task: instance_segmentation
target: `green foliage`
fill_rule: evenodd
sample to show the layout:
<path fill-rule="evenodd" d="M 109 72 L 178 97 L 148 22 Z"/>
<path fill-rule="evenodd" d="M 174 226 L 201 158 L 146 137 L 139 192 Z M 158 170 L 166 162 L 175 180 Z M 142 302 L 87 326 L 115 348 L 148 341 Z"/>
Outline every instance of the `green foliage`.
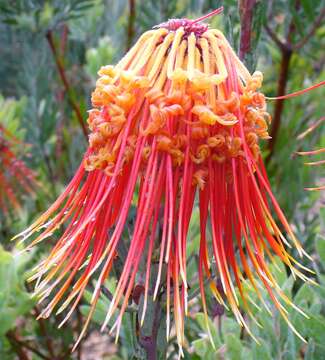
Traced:
<path fill-rule="evenodd" d="M 8 3 L 9 2 L 1 0 L 0 5 L 0 9 L 2 17 L 2 21 L 7 24 L 16 26 L 20 29 L 34 32 L 46 29 L 52 29 L 69 20 L 76 19 L 84 15 L 84 11 L 93 6 L 94 0 L 80 0 L 58 1 L 35 1 L 20 0 Z"/>
<path fill-rule="evenodd" d="M 86 54 L 86 62 L 85 69 L 94 82 L 96 81 L 98 71 L 103 64 L 109 64 L 113 62 L 114 50 L 110 38 L 106 36 L 107 37 L 100 38 L 97 47 L 87 49 Z"/>
<path fill-rule="evenodd" d="M 273 307 L 271 308 L 272 316 L 263 308 L 255 308 L 253 313 L 261 327 L 252 322 L 249 323 L 253 334 L 258 340 L 254 340 L 248 335 L 243 333 L 234 319 L 223 317 L 216 320 L 220 322 L 219 331 L 216 331 L 216 322 L 209 321 L 214 347 L 206 335 L 192 342 L 196 354 L 201 357 L 214 359 L 223 354 L 223 358 L 228 360 L 247 359 L 276 359 L 280 358 L 291 359 L 297 359 L 302 351 L 313 359 L 322 359 L 324 348 L 322 340 L 325 328 L 325 320 L 323 309 L 325 304 L 322 295 L 325 291 L 324 284 L 321 280 L 319 288 L 305 283 L 296 292 L 293 288 L 294 279 L 286 274 L 285 268 L 278 262 L 277 267 L 271 265 L 271 269 L 281 287 L 296 306 L 305 312 L 307 318 L 292 308 L 289 312 L 289 318 L 300 335 L 305 339 L 306 343 L 297 337 Z M 195 318 L 203 331 L 207 333 L 203 313 L 198 313 Z M 250 297 L 254 302 L 259 303 L 256 293 L 251 290 Z M 263 297 L 268 305 L 267 292 L 263 292 Z"/>
<path fill-rule="evenodd" d="M 24 228 L 50 205 L 70 179 L 81 160 L 86 146 L 75 112 L 71 106 L 46 35 L 50 32 L 53 36 L 58 58 L 61 62 L 71 88 L 70 94 L 78 105 L 85 120 L 98 69 L 103 65 L 116 62 L 124 53 L 128 43 L 129 0 L 18 0 L 12 1 L 0 0 L 0 121 L 18 138 L 31 145 L 21 153 L 30 168 L 36 171 L 42 186 L 35 198 L 25 198 L 23 211 L 8 222 L 0 221 L 0 359 L 12 360 L 18 357 L 18 347 L 31 359 L 40 359 L 38 355 L 17 340 L 36 348 L 48 359 L 74 359 L 95 348 L 91 342 L 91 335 L 96 334 L 106 315 L 110 300 L 108 296 L 101 296 L 88 330 L 89 336 L 82 340 L 79 354 L 70 355 L 70 350 L 80 331 L 90 308 L 92 288 L 86 290 L 81 305 L 65 327 L 57 330 L 63 315 L 38 322 L 34 319 L 40 311 L 29 294 L 31 290 L 26 281 L 27 270 L 43 259 L 55 242 L 55 239 L 46 241 L 35 252 L 20 254 L 9 239 Z M 303 166 L 306 160 L 296 155 L 296 151 L 325 147 L 325 126 L 320 126 L 302 139 L 298 136 L 324 115 L 324 87 L 316 91 L 285 101 L 276 147 L 267 167 L 272 187 L 304 247 L 316 262 L 302 259 L 303 265 L 312 266 L 319 286 L 296 282 L 283 266 L 280 273 L 272 264 L 274 274 L 288 297 L 309 316 L 308 320 L 294 310 L 289 310 L 289 317 L 299 333 L 307 340 L 305 344 L 297 337 L 271 305 L 267 293 L 262 291 L 262 298 L 271 309 L 272 316 L 263 308 L 252 308 L 261 328 L 251 321 L 247 321 L 252 333 L 261 344 L 256 343 L 245 329 L 240 328 L 231 312 L 226 310 L 223 315 L 214 316 L 212 295 L 208 299 L 209 327 L 214 345 L 210 341 L 198 294 L 197 271 L 199 232 L 199 215 L 197 209 L 193 213 L 187 245 L 190 306 L 190 315 L 186 320 L 186 342 L 185 359 L 245 359 L 292 359 L 324 360 L 325 306 L 325 232 L 324 195 L 303 191 L 304 187 L 319 185 L 324 178 L 319 168 Z M 280 40 L 286 39 L 289 29 L 291 43 L 299 44 L 312 29 L 314 24 L 325 5 L 324 0 L 278 0 L 270 2 L 259 0 L 253 14 L 251 51 L 243 58 L 250 70 L 259 69 L 265 74 L 263 92 L 270 97 L 277 94 L 282 53 L 265 30 L 266 22 Z M 136 2 L 133 40 L 144 31 L 170 18 L 184 17 L 195 18 L 219 6 L 224 5 L 224 15 L 209 19 L 212 27 L 222 28 L 235 50 L 239 49 L 241 31 L 239 5 L 237 0 L 214 1 L 210 0 L 149 0 Z M 324 80 L 323 56 L 325 27 L 322 22 L 317 29 L 291 57 L 286 91 L 291 92 Z M 113 347 L 113 352 L 105 357 L 111 360 L 144 358 L 144 352 L 138 337 L 150 332 L 150 321 L 141 329 L 136 329 L 136 312 L 144 305 L 141 297 L 138 304 L 131 303 L 125 316 L 117 348 L 113 346 L 113 339 L 105 341 L 104 348 Z M 164 323 L 166 314 L 162 314 L 159 328 L 158 347 L 161 360 L 166 347 Z M 168 355 L 170 359 L 177 357 L 178 351 L 173 336 L 168 343 Z M 115 278 L 104 285 L 113 295 L 115 288 Z M 260 305 L 261 301 L 247 286 L 251 299 Z M 150 298 L 148 318 L 155 305 Z M 270 150 L 265 142 L 265 157 Z M 104 358 L 103 354 L 96 354 L 98 359 Z M 13 341 L 10 335 L 18 336 Z"/>
<path fill-rule="evenodd" d="M 11 252 L 6 251 L 0 246 L 0 316 L 1 320 L 0 327 L 0 342 L 8 330 L 14 327 L 17 318 L 29 312 L 33 306 L 34 302 L 24 286 L 25 274 L 28 263 L 31 258 L 31 254 L 19 254 L 17 249 Z"/>
<path fill-rule="evenodd" d="M 123 319 L 123 322 L 120 337 L 120 342 L 123 347 L 121 350 L 121 359 L 127 359 L 132 358 L 137 351 L 139 351 L 139 347 L 135 338 L 135 334 L 134 319 L 135 313 L 128 311 Z M 92 318 L 92 321 L 96 323 L 100 328 L 103 323 L 103 319 L 105 319 L 110 302 L 109 298 L 102 294 L 99 300 Z M 81 306 L 81 313 L 87 316 L 89 313 L 91 300 L 92 296 L 92 292 L 86 290 L 84 297 L 86 301 L 86 304 Z M 110 280 L 105 283 L 105 287 L 110 294 L 114 294 L 115 288 L 114 280 Z M 116 319 L 116 315 L 109 323 L 110 328 Z M 118 356 L 116 359 L 120 359 Z"/>

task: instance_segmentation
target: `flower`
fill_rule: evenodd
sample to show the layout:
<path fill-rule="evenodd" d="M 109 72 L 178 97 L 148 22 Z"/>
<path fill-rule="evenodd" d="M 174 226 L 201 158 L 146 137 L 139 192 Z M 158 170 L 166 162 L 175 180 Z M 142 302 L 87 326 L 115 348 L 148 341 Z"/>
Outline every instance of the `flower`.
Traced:
<path fill-rule="evenodd" d="M 302 270 L 307 270 L 286 251 L 287 246 L 295 246 L 300 255 L 306 254 L 293 232 L 271 189 L 261 155 L 259 143 L 260 139 L 269 139 L 268 128 L 271 118 L 267 111 L 265 96 L 259 91 L 264 77 L 257 71 L 251 75 L 232 49 L 222 32 L 197 21 L 175 19 L 163 24 L 143 34 L 131 49 L 116 66 L 105 66 L 100 69 L 96 88 L 92 95 L 93 109 L 89 111 L 89 146 L 82 163 L 65 191 L 39 219 L 20 235 L 26 238 L 42 230 L 32 242 L 30 247 L 50 236 L 62 225 L 67 226 L 47 258 L 38 265 L 33 279 L 37 279 L 36 292 L 42 301 L 54 293 L 41 315 L 47 318 L 67 292 L 67 297 L 58 309 L 59 313 L 71 306 L 62 324 L 67 320 L 80 301 L 89 282 L 95 277 L 97 281 L 93 295 L 90 312 L 78 341 L 84 333 L 96 306 L 104 282 L 111 274 L 124 228 L 133 203 L 136 208 L 134 226 L 122 272 L 103 324 L 104 329 L 118 307 L 119 311 L 114 327 L 118 336 L 123 315 L 132 294 L 141 261 L 145 261 L 144 301 L 141 324 L 145 319 L 151 275 L 151 260 L 155 249 L 159 249 L 158 272 L 153 293 L 156 299 L 163 283 L 167 298 L 167 335 L 171 324 L 170 315 L 172 302 L 178 345 L 184 345 L 184 316 L 187 312 L 188 290 L 186 244 L 192 211 L 197 197 L 200 211 L 199 282 L 204 313 L 207 318 L 205 279 L 209 279 L 211 290 L 218 302 L 229 306 L 240 324 L 250 332 L 247 322 L 239 310 L 239 295 L 246 313 L 252 316 L 250 300 L 242 283 L 245 278 L 261 298 L 257 281 L 262 283 L 274 304 L 293 330 L 283 303 L 295 307 L 277 284 L 268 266 L 268 260 L 278 258 L 290 269 L 294 276 L 307 280 Z M 211 275 L 213 271 L 219 275 L 222 286 L 222 296 Z"/>
<path fill-rule="evenodd" d="M 21 206 L 19 198 L 22 194 L 24 192 L 28 194 L 34 194 L 34 190 L 37 183 L 35 173 L 27 167 L 23 161 L 17 158 L 16 151 L 17 146 L 22 144 L 19 140 L 10 133 L 4 126 L 0 125 L 0 209 L 4 216 L 7 217 L 11 210 L 20 210 Z"/>

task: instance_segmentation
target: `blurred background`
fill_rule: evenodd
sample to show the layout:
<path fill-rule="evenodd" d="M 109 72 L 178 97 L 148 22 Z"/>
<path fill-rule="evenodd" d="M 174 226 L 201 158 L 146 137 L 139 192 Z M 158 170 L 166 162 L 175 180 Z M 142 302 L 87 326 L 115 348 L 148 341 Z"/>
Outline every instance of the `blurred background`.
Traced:
<path fill-rule="evenodd" d="M 56 238 L 50 239 L 31 252 L 21 254 L 22 245 L 9 241 L 48 208 L 71 178 L 79 164 L 87 145 L 85 138 L 87 111 L 90 107 L 90 97 L 100 66 L 117 62 L 141 33 L 170 18 L 188 17 L 193 19 L 223 5 L 224 13 L 209 20 L 211 27 L 221 28 L 250 71 L 257 69 L 264 73 L 263 92 L 268 96 L 278 96 L 316 84 L 325 79 L 325 1 L 319 0 L 110 0 L 0 0 L 0 251 L 0 359 L 63 359 L 146 359 L 146 354 L 141 344 L 135 324 L 135 314 L 131 312 L 125 314 L 123 329 L 118 343 L 99 330 L 110 299 L 102 297 L 87 334 L 76 351 L 71 355 L 71 350 L 88 312 L 91 293 L 90 289 L 68 324 L 61 329 L 57 328 L 62 316 L 36 321 L 41 307 L 30 296 L 33 284 L 26 281 L 34 265 L 46 255 Z M 269 110 L 273 117 L 270 133 L 273 139 L 264 142 L 264 155 L 273 190 L 305 248 L 315 261 L 303 260 L 305 264 L 312 268 L 319 286 L 311 286 L 294 280 L 285 268 L 271 266 L 281 286 L 289 297 L 309 315 L 309 321 L 293 310 L 289 310 L 289 317 L 307 342 L 298 339 L 279 316 L 265 294 L 265 300 L 272 310 L 272 317 L 263 309 L 256 309 L 256 316 L 262 325 L 262 329 L 251 323 L 252 332 L 259 340 L 260 346 L 237 324 L 232 314 L 212 301 L 208 304 L 213 338 L 216 345 L 215 351 L 208 340 L 199 299 L 196 266 L 199 236 L 197 211 L 192 218 L 188 247 L 192 302 L 185 327 L 186 335 L 185 359 L 325 359 L 325 195 L 320 191 L 307 191 L 303 188 L 319 186 L 325 182 L 324 166 L 305 166 L 304 162 L 321 160 L 321 154 L 307 158 L 299 156 L 297 152 L 325 147 L 324 87 L 303 95 L 284 101 L 269 101 Z M 161 360 L 167 348 L 168 359 L 177 358 L 177 344 L 172 337 L 167 345 L 163 334 L 158 336 L 157 345 Z M 15 159 L 16 168 L 11 168 L 7 159 Z M 114 280 L 106 286 L 114 289 Z"/>

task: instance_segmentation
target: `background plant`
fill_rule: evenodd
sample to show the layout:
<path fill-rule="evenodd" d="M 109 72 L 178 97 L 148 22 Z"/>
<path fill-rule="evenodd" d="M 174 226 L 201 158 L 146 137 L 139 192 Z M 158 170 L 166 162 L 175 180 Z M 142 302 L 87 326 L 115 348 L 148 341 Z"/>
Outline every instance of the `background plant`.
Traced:
<path fill-rule="evenodd" d="M 90 96 L 99 66 L 117 61 L 138 35 L 149 28 L 169 18 L 182 17 L 195 17 L 224 4 L 224 15 L 211 19 L 211 26 L 221 27 L 250 69 L 258 68 L 265 73 L 264 92 L 270 96 L 280 95 L 324 80 L 325 2 L 321 0 L 276 0 L 272 1 L 254 0 L 164 0 L 160 1 L 112 0 L 20 0 L 8 1 L 0 0 L 0 94 L 5 99 L 16 99 L 13 106 L 17 115 L 8 123 L 9 113 L 0 109 L 0 122 L 10 127 L 17 137 L 33 145 L 27 151 L 31 154 L 26 160 L 30 168 L 37 172 L 39 181 L 44 185 L 35 198 L 26 195 L 22 212 L 5 221 L 1 218 L 0 233 L 0 359 L 86 359 L 97 358 L 118 359 L 145 358 L 146 350 L 141 339 L 147 330 L 139 334 L 135 331 L 137 317 L 131 307 L 125 318 L 125 324 L 118 346 L 105 334 L 99 335 L 99 326 L 114 290 L 114 282 L 106 284 L 107 296 L 102 298 L 88 334 L 77 351 L 71 355 L 70 350 L 87 313 L 90 296 L 85 296 L 83 303 L 67 326 L 58 331 L 59 317 L 36 321 L 39 309 L 29 294 L 33 285 L 26 282 L 29 270 L 51 247 L 51 241 L 29 254 L 19 254 L 19 248 L 8 240 L 39 215 L 61 191 L 78 165 L 85 149 L 86 111 L 90 106 Z M 272 139 L 264 146 L 273 188 L 309 254 L 315 259 L 313 266 L 320 287 L 312 287 L 295 282 L 285 269 L 277 274 L 281 285 L 290 297 L 308 313 L 310 321 L 292 313 L 293 322 L 307 340 L 307 345 L 298 340 L 275 313 L 271 318 L 266 312 L 257 310 L 257 316 L 265 329 L 253 328 L 262 345 L 258 345 L 236 324 L 232 315 L 212 302 L 208 305 L 214 330 L 213 337 L 218 350 L 213 350 L 209 344 L 194 286 L 192 290 L 191 312 L 186 325 L 187 359 L 211 358 L 240 359 L 324 359 L 325 350 L 321 337 L 325 333 L 324 302 L 325 295 L 324 194 L 306 191 L 302 188 L 325 182 L 320 168 L 303 166 L 304 159 L 296 156 L 296 151 L 325 147 L 324 125 L 301 140 L 297 136 L 324 115 L 323 98 L 325 94 L 322 88 L 303 96 L 273 104 L 274 121 L 271 129 Z M 197 220 L 193 217 L 189 247 L 191 276 L 195 279 L 198 233 Z M 162 335 L 157 338 L 158 350 L 168 348 L 169 358 L 173 359 L 177 350 L 173 340 L 166 344 Z"/>

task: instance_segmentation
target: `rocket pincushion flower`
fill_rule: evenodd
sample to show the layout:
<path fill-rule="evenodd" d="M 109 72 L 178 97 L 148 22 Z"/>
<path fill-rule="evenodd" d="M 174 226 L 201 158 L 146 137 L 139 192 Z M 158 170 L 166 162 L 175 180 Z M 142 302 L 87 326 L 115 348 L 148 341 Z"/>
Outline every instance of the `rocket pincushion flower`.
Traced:
<path fill-rule="evenodd" d="M 112 329 L 119 333 L 122 318 L 131 297 L 140 263 L 145 255 L 144 301 L 141 322 L 146 321 L 146 310 L 152 273 L 151 264 L 154 248 L 159 250 L 159 264 L 153 292 L 155 299 L 163 286 L 167 300 L 167 337 L 170 329 L 172 310 L 179 347 L 184 344 L 184 320 L 188 305 L 187 293 L 186 246 L 190 220 L 196 197 L 198 197 L 200 214 L 199 281 L 204 312 L 207 317 L 205 279 L 210 279 L 210 289 L 218 302 L 224 303 L 223 297 L 238 321 L 250 333 L 247 323 L 239 309 L 238 294 L 241 298 L 245 312 L 252 316 L 250 300 L 242 283 L 245 278 L 261 298 L 257 281 L 262 283 L 276 307 L 292 329 L 284 304 L 295 307 L 279 287 L 268 267 L 268 260 L 273 261 L 277 257 L 289 268 L 294 276 L 308 280 L 302 271 L 307 270 L 285 251 L 291 243 L 302 256 L 304 251 L 294 234 L 271 190 L 260 152 L 259 140 L 268 138 L 268 128 L 271 118 L 267 111 L 265 97 L 260 91 L 263 78 L 259 71 L 251 75 L 232 49 L 222 32 L 199 22 L 184 19 L 170 21 L 143 34 L 132 48 L 116 66 L 105 66 L 100 69 L 96 88 L 92 95 L 93 108 L 89 113 L 89 147 L 76 174 L 61 196 L 39 219 L 20 235 L 26 238 L 38 232 L 30 247 L 49 237 L 63 224 L 67 226 L 48 257 L 39 264 L 32 279 L 37 279 L 36 292 L 41 300 L 50 299 L 41 315 L 47 318 L 67 292 L 65 300 L 59 306 L 58 313 L 70 308 L 62 323 L 67 320 L 80 301 L 87 286 L 94 277 L 97 281 L 92 300 L 90 312 L 79 340 L 84 333 L 98 301 L 103 283 L 110 275 L 132 203 L 136 200 L 136 214 L 125 263 L 103 325 L 104 329 L 118 308 L 118 315 Z M 212 271 L 220 277 L 224 295 L 222 297 L 211 275 Z M 161 269 L 166 265 L 166 275 Z"/>
<path fill-rule="evenodd" d="M 17 157 L 17 148 L 22 145 L 21 141 L 11 134 L 4 126 L 0 125 L 0 211 L 5 217 L 9 216 L 10 212 L 20 210 L 21 206 L 20 199 L 23 192 L 30 195 L 35 195 L 35 189 L 38 185 L 35 173 L 27 167 L 25 163 Z"/>

